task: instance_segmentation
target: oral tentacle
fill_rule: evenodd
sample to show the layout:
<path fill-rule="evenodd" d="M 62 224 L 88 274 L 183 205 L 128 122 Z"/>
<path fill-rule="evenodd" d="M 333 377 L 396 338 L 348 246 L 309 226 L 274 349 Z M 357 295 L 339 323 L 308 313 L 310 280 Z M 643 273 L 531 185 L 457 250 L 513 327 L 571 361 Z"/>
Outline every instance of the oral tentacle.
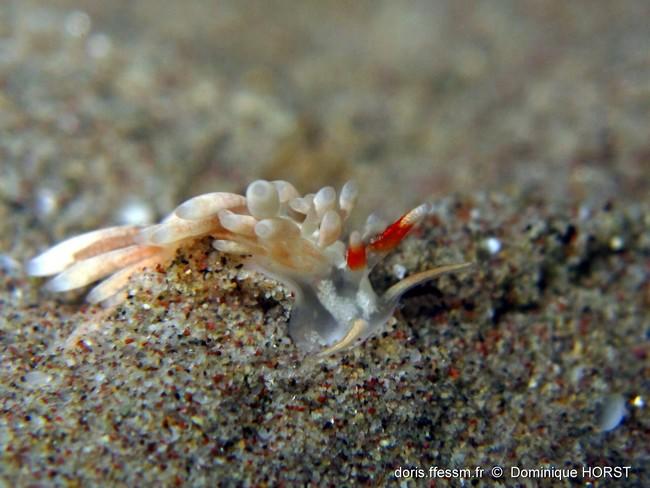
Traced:
<path fill-rule="evenodd" d="M 475 263 L 467 262 L 463 263 L 441 266 L 428 270 L 414 274 L 400 281 L 386 290 L 382 296 L 382 300 L 386 303 L 398 300 L 400 296 L 410 289 L 434 278 L 444 274 L 463 270 L 470 267 Z"/>
<path fill-rule="evenodd" d="M 352 326 L 345 336 L 338 342 L 331 346 L 324 349 L 317 353 L 317 357 L 322 357 L 330 355 L 340 351 L 352 345 L 359 338 L 360 338 L 369 325 L 364 319 L 358 319 L 353 322 Z"/>

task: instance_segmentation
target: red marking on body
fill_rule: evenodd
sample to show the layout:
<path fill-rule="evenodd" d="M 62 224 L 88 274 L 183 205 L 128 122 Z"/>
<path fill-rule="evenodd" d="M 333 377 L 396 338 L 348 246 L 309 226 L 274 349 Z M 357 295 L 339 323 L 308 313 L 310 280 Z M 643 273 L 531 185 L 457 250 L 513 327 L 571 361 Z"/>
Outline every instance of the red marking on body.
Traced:
<path fill-rule="evenodd" d="M 388 252 L 397 246 L 414 226 L 414 224 L 407 219 L 409 214 L 407 213 L 391 224 L 380 234 L 372 238 L 368 246 L 372 251 L 379 252 Z"/>
<path fill-rule="evenodd" d="M 360 245 L 348 246 L 346 258 L 348 267 L 352 270 L 356 270 L 364 268 L 366 265 L 366 247 L 362 244 L 358 244 Z"/>

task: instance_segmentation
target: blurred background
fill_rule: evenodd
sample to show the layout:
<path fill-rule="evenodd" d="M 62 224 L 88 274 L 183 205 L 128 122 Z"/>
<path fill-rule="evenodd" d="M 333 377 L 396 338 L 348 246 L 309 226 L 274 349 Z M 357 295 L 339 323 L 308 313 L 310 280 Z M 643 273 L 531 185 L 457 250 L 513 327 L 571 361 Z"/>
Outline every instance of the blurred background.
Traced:
<path fill-rule="evenodd" d="M 277 480 L 339 486 L 388 482 L 397 466 L 469 467 L 474 466 L 633 466 L 627 486 L 648 486 L 648 383 L 650 203 L 650 4 L 648 0 L 406 0 L 249 0 L 0 0 L 0 486 L 120 484 L 125 486 L 170 485 L 275 485 Z M 211 254 L 205 241 L 184 250 L 175 264 L 142 276 L 129 303 L 112 313 L 39 290 L 40 280 L 25 277 L 24 260 L 67 236 L 109 225 L 157 221 L 190 196 L 213 191 L 242 191 L 255 178 L 290 180 L 303 193 L 356 178 L 362 191 L 357 220 L 377 209 L 389 219 L 424 201 L 439 201 L 437 215 L 376 270 L 378 285 L 442 263 L 478 260 L 472 273 L 449 276 L 408 293 L 392 327 L 381 338 L 325 363 L 301 362 L 285 328 L 293 301 L 274 281 L 243 273 Z M 63 341 L 76 347 L 58 354 Z"/>
<path fill-rule="evenodd" d="M 332 1 L 252 1 L 4 0 L 0 7 L 0 212 L 4 248 L 15 248 L 21 226 L 13 218 L 16 209 L 26 209 L 56 238 L 97 225 L 157 220 L 185 198 L 211 190 L 242 191 L 253 178 L 288 179 L 304 192 L 355 178 L 362 184 L 361 214 L 376 208 L 393 217 L 413 204 L 455 193 L 470 196 L 482 191 L 534 195 L 562 203 L 598 205 L 608 200 L 647 199 L 650 173 L 650 3 L 643 1 Z"/>

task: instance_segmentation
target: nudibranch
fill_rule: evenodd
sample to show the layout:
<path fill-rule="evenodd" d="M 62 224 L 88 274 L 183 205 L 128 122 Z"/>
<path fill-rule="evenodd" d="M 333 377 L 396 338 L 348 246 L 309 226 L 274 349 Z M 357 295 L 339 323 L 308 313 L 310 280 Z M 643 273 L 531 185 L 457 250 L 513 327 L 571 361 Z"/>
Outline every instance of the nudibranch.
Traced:
<path fill-rule="evenodd" d="M 347 247 L 341 239 L 344 224 L 357 201 L 358 189 L 354 182 L 345 183 L 337 197 L 334 187 L 324 187 L 314 194 L 301 195 L 289 182 L 256 180 L 247 187 L 246 195 L 218 192 L 197 196 L 183 203 L 159 224 L 145 226 L 125 225 L 97 230 L 65 240 L 27 263 L 27 273 L 34 276 L 56 276 L 47 283 L 46 288 L 57 293 L 78 288 L 103 279 L 87 296 L 87 302 L 114 305 L 125 299 L 129 278 L 142 270 L 171 260 L 178 248 L 200 237 L 211 236 L 214 248 L 222 252 L 243 255 L 248 266 L 285 284 L 294 294 L 295 302 L 289 323 L 289 332 L 296 344 L 306 352 L 327 355 L 349 347 L 380 331 L 393 313 L 401 295 L 412 287 L 442 274 L 465 269 L 469 263 L 442 266 L 407 277 L 379 295 L 374 291 L 368 277 L 373 266 L 401 241 L 430 211 L 427 205 L 418 206 L 382 230 L 378 230 L 377 219 L 369 218 L 364 233 L 350 232 Z"/>

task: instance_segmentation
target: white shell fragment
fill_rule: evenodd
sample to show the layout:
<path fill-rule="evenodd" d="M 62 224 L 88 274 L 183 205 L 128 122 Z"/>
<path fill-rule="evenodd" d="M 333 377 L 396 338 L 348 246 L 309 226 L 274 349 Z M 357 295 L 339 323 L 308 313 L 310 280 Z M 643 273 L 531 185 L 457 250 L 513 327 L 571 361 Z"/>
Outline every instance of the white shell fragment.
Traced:
<path fill-rule="evenodd" d="M 51 374 L 36 370 L 28 372 L 24 376 L 24 382 L 27 387 L 33 389 L 38 389 L 43 388 L 53 382 L 54 376 Z"/>
<path fill-rule="evenodd" d="M 627 413 L 625 405 L 625 398 L 620 394 L 611 394 L 604 398 L 597 420 L 597 427 L 600 432 L 607 432 L 613 430 L 619 425 Z"/>
<path fill-rule="evenodd" d="M 490 254 L 494 255 L 498 254 L 502 247 L 501 241 L 495 237 L 487 237 L 483 242 L 484 247 Z"/>

